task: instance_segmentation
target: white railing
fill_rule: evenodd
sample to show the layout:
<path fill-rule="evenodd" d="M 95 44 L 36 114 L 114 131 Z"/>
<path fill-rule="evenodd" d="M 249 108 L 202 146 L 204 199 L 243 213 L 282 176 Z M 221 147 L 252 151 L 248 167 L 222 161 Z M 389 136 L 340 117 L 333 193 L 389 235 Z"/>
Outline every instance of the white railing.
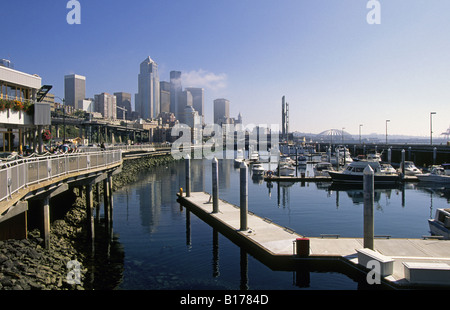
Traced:
<path fill-rule="evenodd" d="M 46 156 L 34 156 L 17 160 L 11 161 L 0 162 L 0 202 L 10 198 L 16 192 L 25 187 L 55 178 L 66 174 L 94 169 L 111 165 L 122 161 L 122 150 L 108 150 L 106 151 L 83 153 L 76 153 Z"/>

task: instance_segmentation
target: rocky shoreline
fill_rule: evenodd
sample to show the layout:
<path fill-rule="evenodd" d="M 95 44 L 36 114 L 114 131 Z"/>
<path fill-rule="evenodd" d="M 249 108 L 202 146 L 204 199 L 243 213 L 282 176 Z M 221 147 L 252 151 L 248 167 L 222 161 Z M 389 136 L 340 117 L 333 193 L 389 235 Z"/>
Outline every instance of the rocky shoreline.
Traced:
<path fill-rule="evenodd" d="M 50 244 L 50 249 L 45 249 L 42 238 L 38 229 L 34 229 L 28 232 L 28 239 L 22 240 L 12 240 L 0 241 L 0 290 L 79 290 L 90 289 L 84 283 L 88 269 L 83 267 L 89 258 L 89 251 L 86 247 L 87 236 L 84 227 L 86 223 L 86 213 L 84 193 L 73 188 L 73 192 L 63 194 L 71 197 L 72 205 L 62 219 L 54 220 L 51 225 Z M 121 173 L 113 176 L 113 190 L 138 180 L 139 174 L 159 165 L 164 165 L 174 161 L 171 155 L 160 157 L 147 157 L 124 161 Z M 68 262 L 79 262 L 82 268 L 75 270 L 79 278 L 73 276 L 73 266 Z"/>

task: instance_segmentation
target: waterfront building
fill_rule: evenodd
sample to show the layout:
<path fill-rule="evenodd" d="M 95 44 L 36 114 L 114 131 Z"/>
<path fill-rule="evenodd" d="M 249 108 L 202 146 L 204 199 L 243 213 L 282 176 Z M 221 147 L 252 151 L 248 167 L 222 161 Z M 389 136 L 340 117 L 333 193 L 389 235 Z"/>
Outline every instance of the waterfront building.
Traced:
<path fill-rule="evenodd" d="M 188 91 L 191 93 L 192 97 L 192 105 L 195 110 L 201 118 L 201 123 L 204 124 L 205 122 L 204 117 L 205 119 L 204 99 L 205 97 L 204 90 L 205 89 L 201 88 L 188 87 L 184 89 Z"/>
<path fill-rule="evenodd" d="M 101 113 L 104 119 L 116 120 L 117 118 L 117 109 L 116 96 L 106 93 L 100 93 L 102 94 L 95 95 L 95 111 Z"/>
<path fill-rule="evenodd" d="M 139 113 L 141 118 L 146 119 L 153 119 L 157 118 L 160 112 L 160 93 L 159 89 L 160 85 L 158 70 L 158 65 L 148 56 L 140 65 L 140 72 L 138 76 L 138 92 L 135 96 L 135 110 Z"/>
<path fill-rule="evenodd" d="M 171 71 L 170 74 L 170 112 L 174 113 L 174 114 L 177 119 L 179 118 L 179 114 L 178 107 L 179 96 L 182 91 L 181 78 L 181 72 L 179 71 Z"/>
<path fill-rule="evenodd" d="M 223 123 L 227 123 L 230 116 L 229 109 L 230 105 L 230 101 L 226 99 L 222 98 L 214 100 L 214 122 L 215 124 L 222 125 Z"/>
<path fill-rule="evenodd" d="M 130 93 L 122 92 L 115 92 L 114 95 L 116 96 L 117 114 L 117 119 L 124 120 L 122 119 L 131 120 L 132 107 L 131 106 L 131 95 Z M 123 109 L 121 109 L 117 107 L 121 107 Z M 126 111 L 122 110 L 126 108 Z"/>
<path fill-rule="evenodd" d="M 160 113 L 169 113 L 171 112 L 170 107 L 170 99 L 171 101 L 170 94 L 170 82 L 162 81 L 160 83 Z"/>
<path fill-rule="evenodd" d="M 87 77 L 75 74 L 66 75 L 64 79 L 65 98 L 65 105 L 72 107 L 74 110 L 78 109 L 82 109 L 82 100 L 84 100 L 86 96 L 86 78 Z"/>
<path fill-rule="evenodd" d="M 42 139 L 35 139 L 41 135 L 44 126 L 50 125 L 51 121 L 50 112 L 50 103 L 37 102 L 37 95 L 41 87 L 42 78 L 35 74 L 33 75 L 16 70 L 3 65 L 0 68 L 0 101 L 1 105 L 0 114 L 0 148 L 4 151 L 15 151 L 22 152 L 24 144 L 29 144 L 30 148 L 42 150 Z M 26 106 L 34 103 L 34 113 L 27 112 Z"/>

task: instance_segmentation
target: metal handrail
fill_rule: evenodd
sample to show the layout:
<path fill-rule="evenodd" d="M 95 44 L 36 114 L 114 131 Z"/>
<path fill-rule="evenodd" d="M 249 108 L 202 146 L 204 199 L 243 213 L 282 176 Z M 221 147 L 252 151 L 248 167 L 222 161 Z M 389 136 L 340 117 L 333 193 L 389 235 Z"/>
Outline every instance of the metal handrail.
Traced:
<path fill-rule="evenodd" d="M 0 163 L 0 202 L 10 198 L 15 193 L 21 189 L 31 185 L 43 182 L 59 176 L 75 172 L 79 172 L 106 166 L 122 161 L 122 150 L 106 150 L 106 151 L 83 153 L 69 153 L 47 156 L 41 156 L 22 158 L 17 160 Z"/>

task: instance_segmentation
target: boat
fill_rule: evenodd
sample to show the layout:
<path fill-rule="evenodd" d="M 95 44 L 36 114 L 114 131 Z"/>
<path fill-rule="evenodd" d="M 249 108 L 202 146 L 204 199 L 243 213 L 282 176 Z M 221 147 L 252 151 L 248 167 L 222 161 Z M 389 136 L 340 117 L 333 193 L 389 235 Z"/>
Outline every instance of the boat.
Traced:
<path fill-rule="evenodd" d="M 445 175 L 450 175 L 450 163 L 445 163 L 441 165 L 444 169 Z"/>
<path fill-rule="evenodd" d="M 366 160 L 362 161 L 354 161 L 347 165 L 343 171 L 327 171 L 331 177 L 333 182 L 342 182 L 352 184 L 358 184 L 363 182 L 364 169 L 369 166 L 373 169 L 374 173 L 374 183 L 381 184 L 395 183 L 401 180 L 398 173 L 392 171 L 392 169 L 385 164 L 382 167 L 379 161 L 369 161 Z"/>
<path fill-rule="evenodd" d="M 255 162 L 259 160 L 259 153 L 256 151 L 252 151 L 250 154 L 249 158 L 251 162 Z"/>
<path fill-rule="evenodd" d="M 253 163 L 252 166 L 252 171 L 253 175 L 262 175 L 260 176 L 264 175 L 265 171 L 265 170 L 262 164 L 260 163 Z"/>
<path fill-rule="evenodd" d="M 295 172 L 295 168 L 291 165 L 287 164 L 280 164 L 277 169 L 277 173 L 279 173 L 279 176 L 294 176 Z"/>
<path fill-rule="evenodd" d="M 376 161 L 381 162 L 382 158 L 381 160 L 381 154 L 377 152 L 373 154 L 367 154 L 366 159 L 368 161 Z"/>
<path fill-rule="evenodd" d="M 323 176 L 328 177 L 330 176 L 328 172 L 329 171 L 334 171 L 334 169 L 331 163 L 329 162 L 320 162 L 315 165 L 314 166 L 313 171 L 314 169 L 314 176 Z"/>
<path fill-rule="evenodd" d="M 450 208 L 446 208 L 448 209 L 437 209 L 435 214 L 435 218 L 433 219 L 428 219 L 431 234 L 435 236 L 442 236 L 442 238 L 447 240 L 450 239 Z"/>
<path fill-rule="evenodd" d="M 298 156 L 296 164 L 298 166 L 302 166 L 302 167 L 306 166 L 307 162 L 307 158 L 305 156 L 301 155 L 302 156 Z"/>
<path fill-rule="evenodd" d="M 444 167 L 442 165 L 438 166 L 436 165 L 431 167 L 431 169 L 429 173 L 416 174 L 417 179 L 421 182 L 429 182 L 443 184 L 450 184 L 450 175 L 446 175 Z"/>
<path fill-rule="evenodd" d="M 404 175 L 409 176 L 414 176 L 418 174 L 422 174 L 423 173 L 421 169 L 417 168 L 413 162 L 411 161 L 405 161 L 404 164 L 404 168 L 405 172 Z M 402 172 L 402 170 L 400 167 L 399 172 Z"/>

